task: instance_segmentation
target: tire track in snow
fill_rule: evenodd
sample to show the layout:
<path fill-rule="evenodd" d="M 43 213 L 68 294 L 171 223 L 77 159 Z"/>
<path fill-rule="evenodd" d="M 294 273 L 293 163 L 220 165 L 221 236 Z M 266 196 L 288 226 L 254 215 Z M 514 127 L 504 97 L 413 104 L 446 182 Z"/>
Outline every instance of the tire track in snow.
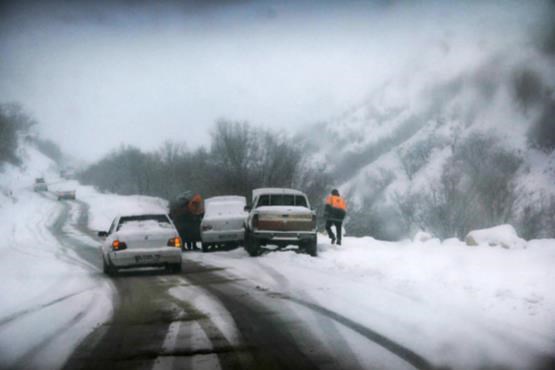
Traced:
<path fill-rule="evenodd" d="M 335 322 L 327 316 L 323 319 L 321 314 L 316 314 L 315 317 L 319 324 L 319 327 L 327 334 L 327 338 L 333 339 L 333 350 L 341 354 L 344 360 L 348 362 L 348 369 L 362 369 L 363 367 L 359 362 L 356 355 L 352 351 L 349 345 L 332 322 Z M 255 260 L 258 267 L 270 275 L 280 287 L 290 287 L 290 284 L 286 277 L 271 267 L 261 264 L 259 260 Z M 309 294 L 304 291 L 299 291 L 299 294 L 304 297 L 307 301 L 311 300 Z"/>
<path fill-rule="evenodd" d="M 94 264 L 96 254 L 94 248 L 87 246 L 81 241 L 71 237 L 63 229 L 66 224 L 71 221 L 69 215 L 71 207 L 69 203 L 64 202 L 55 207 L 53 214 L 41 216 L 39 224 L 34 225 L 39 231 L 40 240 L 56 240 L 58 248 L 52 250 L 52 253 L 48 253 L 48 257 L 61 260 L 71 265 L 77 265 L 87 271 L 98 273 L 100 268 Z M 90 313 L 95 311 L 99 301 L 97 292 L 89 300 L 86 306 L 77 312 L 68 305 L 68 315 L 72 316 L 62 325 L 52 329 L 37 343 L 16 359 L 8 368 L 13 369 L 39 369 L 46 368 L 38 361 L 44 361 L 40 357 L 46 352 L 59 349 L 50 347 L 52 343 L 66 335 L 75 338 L 81 337 L 80 333 L 84 329 L 79 327 L 86 320 L 90 320 Z M 91 281 L 96 285 L 87 287 L 24 310 L 19 311 L 0 320 L 0 327 L 29 318 L 34 314 L 57 305 L 65 303 L 78 296 L 94 290 L 101 290 L 106 280 L 97 278 Z M 44 194 L 39 194 L 45 199 L 52 201 L 57 201 Z M 64 279 L 57 279 L 58 283 Z M 87 330 L 93 329 L 86 327 Z M 53 222 L 48 222 L 53 219 Z"/>
<path fill-rule="evenodd" d="M 90 310 L 96 303 L 94 299 L 90 299 L 86 307 L 75 314 L 62 326 L 36 344 L 22 355 L 20 357 L 10 368 L 13 370 L 23 369 L 21 370 L 40 369 L 44 366 L 34 364 L 38 355 L 54 341 L 66 333 L 80 323 L 90 311 Z"/>
<path fill-rule="evenodd" d="M 281 293 L 267 293 L 271 296 L 284 299 L 298 304 L 331 319 L 352 330 L 404 360 L 413 366 L 418 369 L 434 369 L 435 367 L 427 360 L 413 351 L 377 332 L 346 317 L 338 313 L 304 299 L 295 298 Z M 287 280 L 283 275 L 271 267 L 264 265 L 263 269 L 267 272 L 281 285 L 288 285 Z M 347 343 L 342 343 L 349 351 Z"/>
<path fill-rule="evenodd" d="M 68 294 L 50 301 L 31 308 L 19 311 L 8 316 L 0 320 L 0 327 L 8 324 L 25 316 L 36 312 L 54 305 L 62 302 L 66 300 L 89 291 L 97 288 L 96 285 L 95 287 L 91 287 L 80 291 Z"/>
<path fill-rule="evenodd" d="M 303 300 L 291 297 L 283 296 L 276 294 L 276 296 L 289 300 L 315 311 L 332 319 L 358 333 L 409 363 L 417 369 L 433 369 L 437 368 L 434 366 L 423 357 L 408 348 L 403 346 L 381 334 L 354 321 L 340 314 L 313 303 L 304 301 Z"/>

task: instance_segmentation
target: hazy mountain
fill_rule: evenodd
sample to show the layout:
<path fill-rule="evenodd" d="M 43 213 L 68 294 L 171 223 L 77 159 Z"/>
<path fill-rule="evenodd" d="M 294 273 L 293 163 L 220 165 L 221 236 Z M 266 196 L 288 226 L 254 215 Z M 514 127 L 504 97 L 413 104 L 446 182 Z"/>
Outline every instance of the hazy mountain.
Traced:
<path fill-rule="evenodd" d="M 333 175 L 337 185 L 351 201 L 350 232 L 389 238 L 409 235 L 418 229 L 426 229 L 444 237 L 463 236 L 470 229 L 508 222 L 514 223 L 525 237 L 554 236 L 553 225 L 555 209 L 555 94 L 555 62 L 553 50 L 547 47 L 554 37 L 553 30 L 542 38 L 530 39 L 513 48 L 486 53 L 467 61 L 460 59 L 461 52 L 452 52 L 449 47 L 440 45 L 426 53 L 440 68 L 434 70 L 429 60 L 425 64 L 426 68 L 411 68 L 411 73 L 401 74 L 370 94 L 366 100 L 330 121 L 316 124 L 301 134 L 319 162 L 324 163 Z"/>

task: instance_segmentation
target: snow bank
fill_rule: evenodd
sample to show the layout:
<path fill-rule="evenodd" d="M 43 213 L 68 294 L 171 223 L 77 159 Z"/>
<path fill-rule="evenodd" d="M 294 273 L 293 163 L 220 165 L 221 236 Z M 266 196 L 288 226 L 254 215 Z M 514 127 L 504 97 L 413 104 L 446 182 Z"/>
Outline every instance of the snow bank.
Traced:
<path fill-rule="evenodd" d="M 357 238 L 346 237 L 342 246 L 329 245 L 325 236 L 319 235 L 319 257 L 314 258 L 291 251 L 269 253 L 257 258 L 249 258 L 243 249 L 227 252 L 204 254 L 190 253 L 187 257 L 208 265 L 224 267 L 230 272 L 247 279 L 263 289 L 300 300 L 317 302 L 322 306 L 410 348 L 435 364 L 461 369 L 497 367 L 530 368 L 535 358 L 553 353 L 555 341 L 555 293 L 551 287 L 555 277 L 555 240 L 532 241 L 534 248 L 522 249 L 491 248 L 482 244 L 470 249 L 461 240 L 449 239 L 441 242 L 437 239 L 420 238 L 416 241 L 386 242 L 367 237 Z M 372 364 L 373 359 L 359 339 L 352 343 L 362 364 Z"/>
<path fill-rule="evenodd" d="M 510 225 L 506 224 L 490 228 L 471 231 L 465 238 L 466 244 L 470 246 L 484 245 L 495 246 L 500 246 L 506 249 L 521 248 L 526 248 L 526 241 L 520 238 L 517 234 L 515 229 Z"/>
<path fill-rule="evenodd" d="M 111 314 L 111 285 L 105 280 L 94 276 L 100 272 L 78 257 L 69 246 L 64 244 L 53 236 L 50 229 L 64 208 L 51 194 L 31 191 L 35 177 L 45 177 L 49 183 L 60 181 L 55 164 L 30 146 L 26 151 L 25 167 L 19 168 L 7 166 L 0 175 L 0 232 L 2 238 L 0 245 L 0 342 L 0 368 L 59 368 L 76 345 L 98 325 L 106 321 Z"/>

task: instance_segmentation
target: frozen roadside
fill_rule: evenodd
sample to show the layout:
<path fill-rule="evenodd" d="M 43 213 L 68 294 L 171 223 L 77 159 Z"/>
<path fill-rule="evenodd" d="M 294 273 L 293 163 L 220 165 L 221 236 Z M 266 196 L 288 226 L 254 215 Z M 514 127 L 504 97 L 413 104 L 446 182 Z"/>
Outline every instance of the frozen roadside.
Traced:
<path fill-rule="evenodd" d="M 555 263 L 555 240 L 530 241 L 526 249 L 507 249 L 484 246 L 469 247 L 458 241 L 450 240 L 442 243 L 436 239 L 390 243 L 367 238 L 346 238 L 342 247 L 319 243 L 320 257 L 314 258 L 291 251 L 270 253 L 255 259 L 249 258 L 244 250 L 204 254 L 190 254 L 191 259 L 209 265 L 226 268 L 231 273 L 251 281 L 262 289 L 297 304 L 299 311 L 311 307 L 322 315 L 333 315 L 345 327 L 360 334 L 367 328 L 409 348 L 438 366 L 444 365 L 455 368 L 476 368 L 492 366 L 508 366 L 512 368 L 533 368 L 554 355 L 555 339 L 555 295 L 551 287 L 555 274 L 552 267 Z M 363 364 L 372 359 L 365 358 L 364 341 L 360 340 L 349 343 Z M 315 301 L 324 311 L 310 303 Z"/>
<path fill-rule="evenodd" d="M 51 231 L 56 222 L 62 221 L 64 207 L 47 194 L 39 194 L 32 191 L 33 178 L 51 174 L 54 179 L 54 164 L 33 150 L 28 150 L 29 166 L 23 170 L 9 167 L 3 174 L 0 186 L 5 190 L 0 197 L 0 234 L 2 238 L 0 245 L 0 293 L 2 297 L 0 304 L 0 368 L 57 368 L 61 366 L 77 344 L 96 327 L 106 321 L 111 316 L 113 291 L 111 285 L 94 266 L 80 259 L 72 248 L 85 247 L 83 243 L 62 244 Z"/>

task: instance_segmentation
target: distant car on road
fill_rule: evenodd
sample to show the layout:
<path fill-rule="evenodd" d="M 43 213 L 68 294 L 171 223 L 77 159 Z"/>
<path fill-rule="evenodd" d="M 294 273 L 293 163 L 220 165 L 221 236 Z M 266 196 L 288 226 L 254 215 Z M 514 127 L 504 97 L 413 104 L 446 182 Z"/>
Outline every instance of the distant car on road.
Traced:
<path fill-rule="evenodd" d="M 48 187 L 46 183 L 44 178 L 36 178 L 35 181 L 33 188 L 35 192 L 43 192 L 48 191 Z"/>
<path fill-rule="evenodd" d="M 248 214 L 245 210 L 246 202 L 246 198 L 242 196 L 218 196 L 205 199 L 205 213 L 201 225 L 202 252 L 206 252 L 210 249 L 222 246 L 230 247 L 231 246 L 237 246 L 244 242 L 244 224 Z"/>
<path fill-rule="evenodd" d="M 283 248 L 289 245 L 298 245 L 299 249 L 313 256 L 317 256 L 317 244 L 316 213 L 311 209 L 307 196 L 299 190 L 279 188 L 263 188 L 253 190 L 253 201 L 245 227 L 245 248 L 250 256 L 258 256 L 262 251 L 261 246 L 272 244 L 279 248 Z"/>
<path fill-rule="evenodd" d="M 121 269 L 143 267 L 164 267 L 170 271 L 177 272 L 181 271 L 182 255 L 182 241 L 175 227 L 167 214 L 142 214 L 138 215 L 117 216 L 112 223 L 109 230 L 99 232 L 98 236 L 105 239 L 100 247 L 103 262 L 103 271 L 109 275 L 114 275 Z"/>
<path fill-rule="evenodd" d="M 70 191 L 57 191 L 56 194 L 58 200 L 75 200 L 76 198 L 76 191 L 74 190 Z"/>

